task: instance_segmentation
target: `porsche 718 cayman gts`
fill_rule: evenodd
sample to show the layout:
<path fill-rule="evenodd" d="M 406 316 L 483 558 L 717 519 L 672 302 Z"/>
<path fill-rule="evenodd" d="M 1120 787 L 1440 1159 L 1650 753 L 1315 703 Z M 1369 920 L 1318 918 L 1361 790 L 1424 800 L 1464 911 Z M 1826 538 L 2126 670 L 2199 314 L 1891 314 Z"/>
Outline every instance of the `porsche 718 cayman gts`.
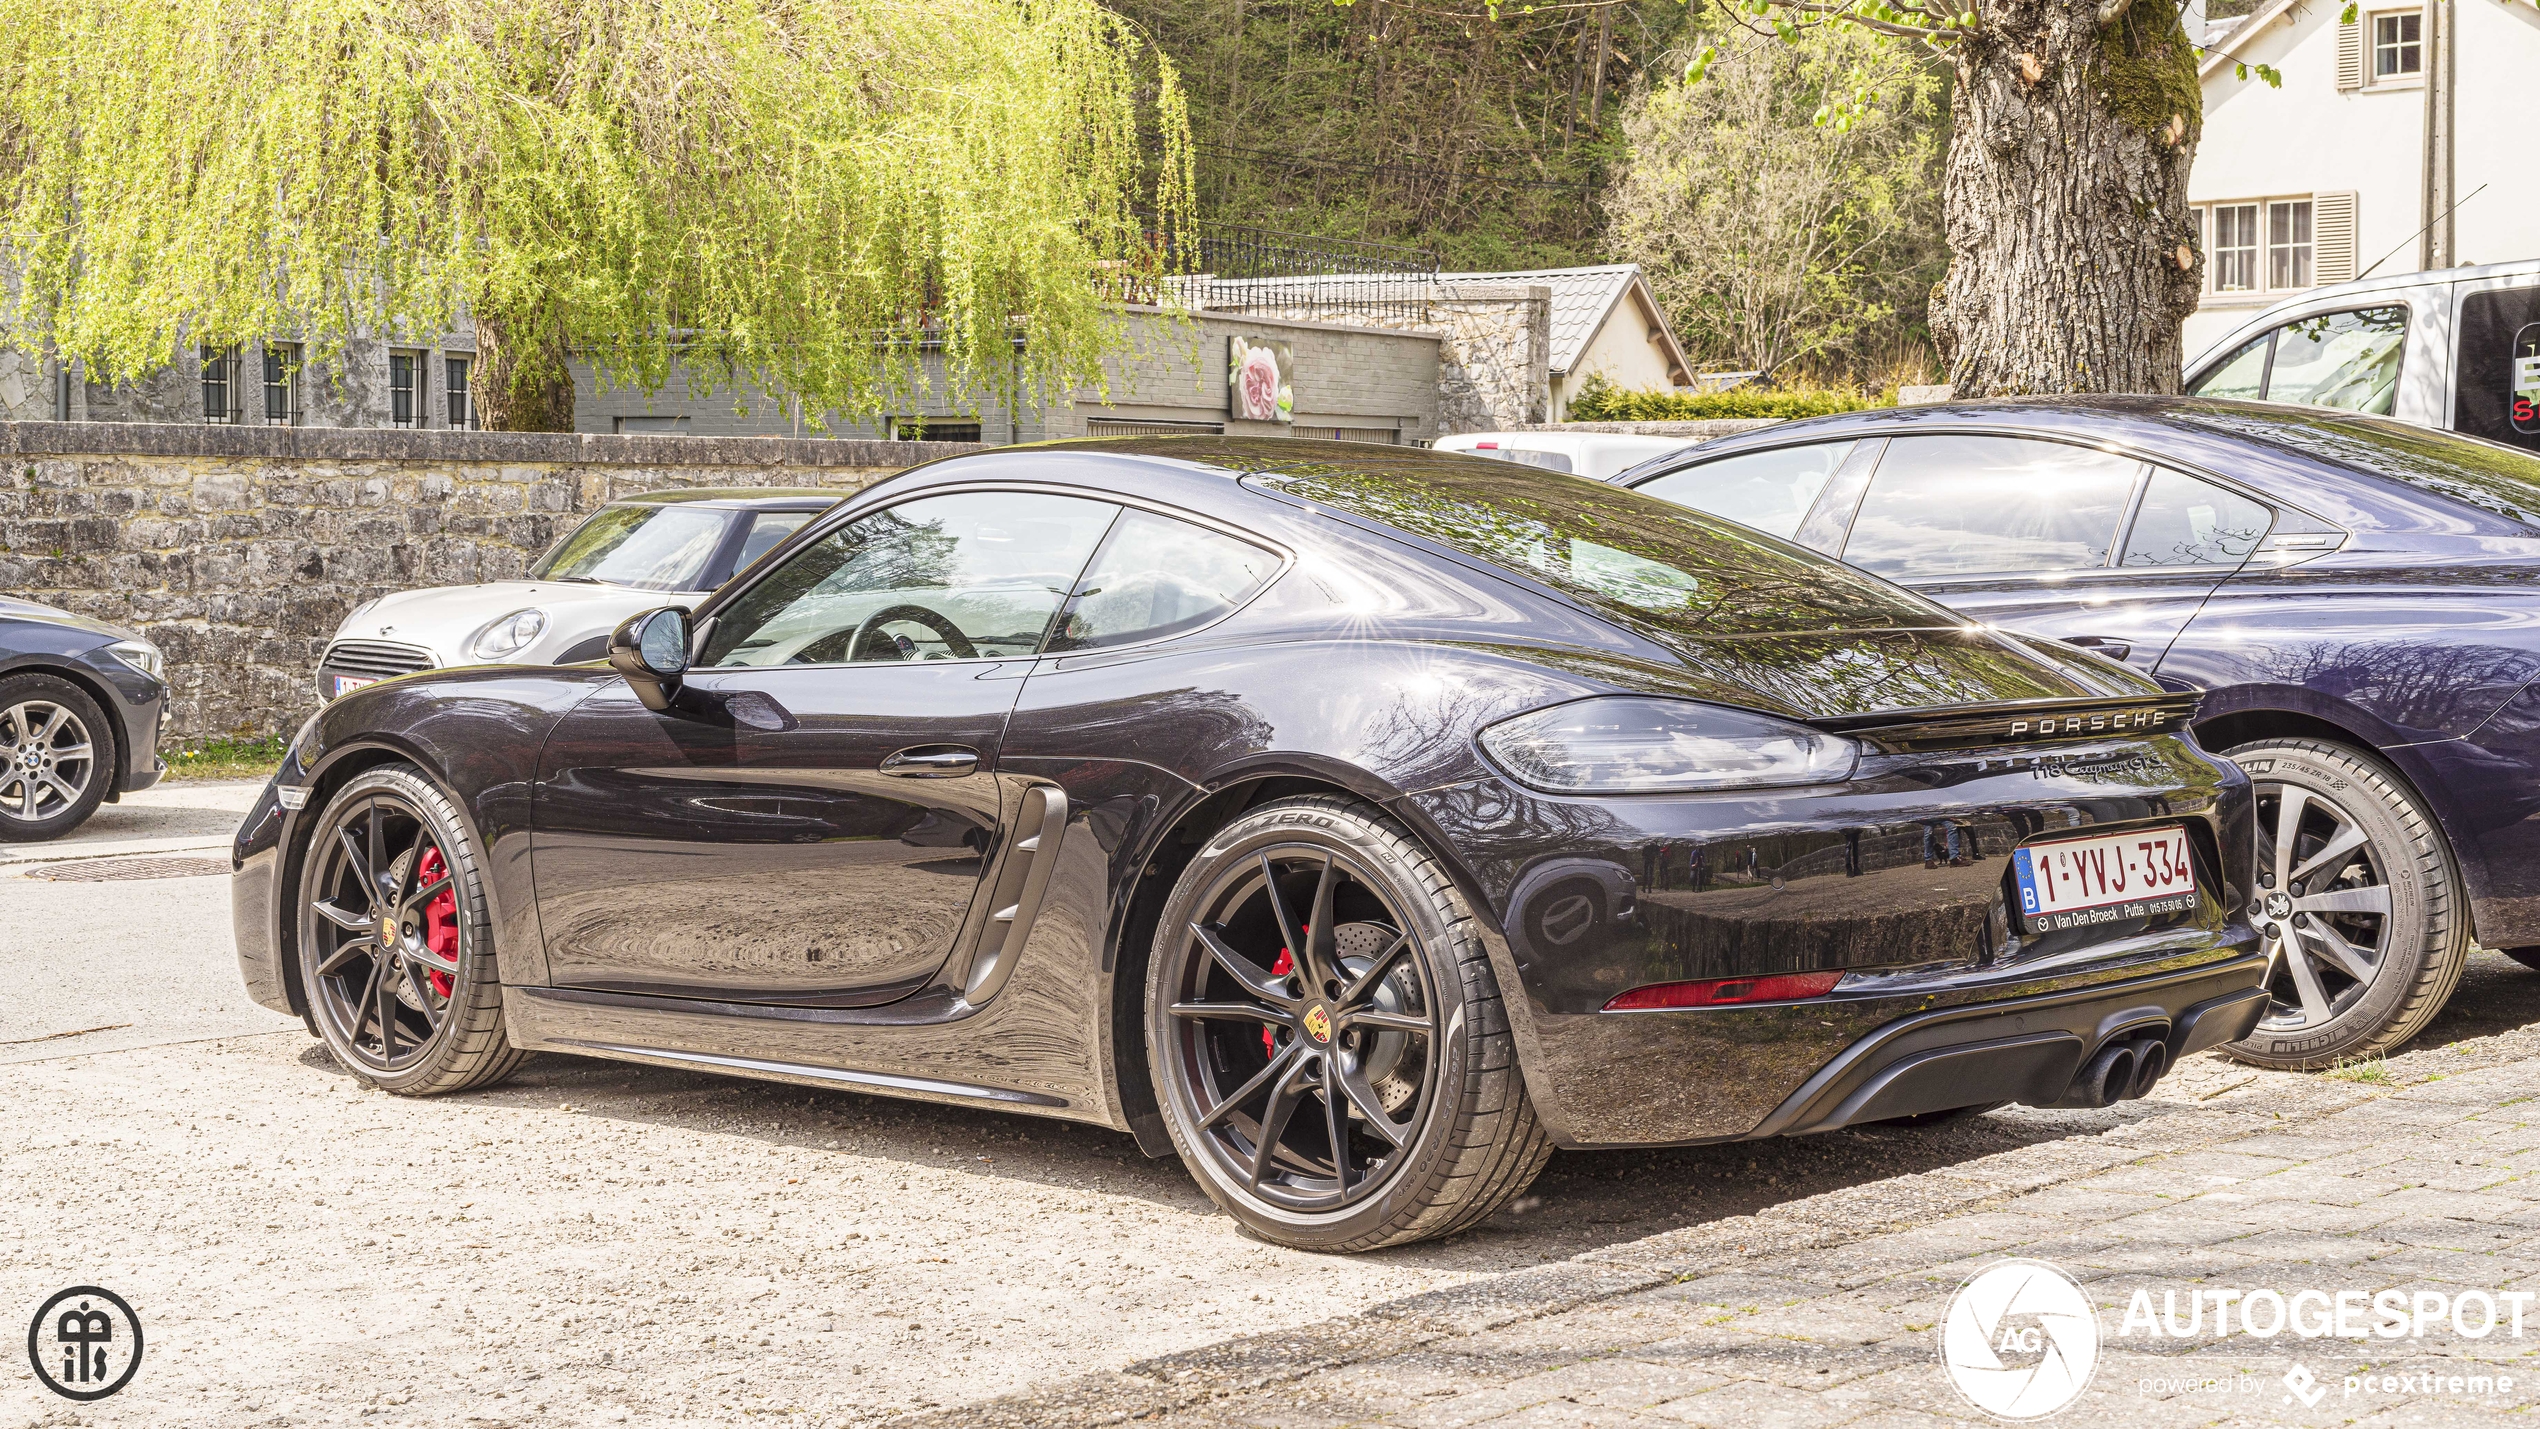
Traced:
<path fill-rule="evenodd" d="M 1768 1137 L 2008 1103 L 2095 1105 L 2143 1092 L 2180 1055 L 2244 1036 L 2267 1003 L 2251 899 L 2251 789 L 2186 733 L 2194 702 L 2069 646 L 1986 630 L 1879 579 L 1731 522 L 1599 483 L 1469 457 L 1288 439 L 1146 438 L 981 452 L 912 469 L 827 512 L 703 602 L 629 617 L 601 665 L 433 670 L 350 691 L 307 724 L 235 844 L 237 945 L 254 995 L 303 1016 L 340 1062 L 379 1087 L 416 1095 L 486 1086 L 539 1048 L 1090 1121 L 1182 1158 L 1207 1192 L 1257 1235 L 1294 1246 L 1353 1251 L 1457 1231 L 1522 1190 L 1551 1149 Z"/>

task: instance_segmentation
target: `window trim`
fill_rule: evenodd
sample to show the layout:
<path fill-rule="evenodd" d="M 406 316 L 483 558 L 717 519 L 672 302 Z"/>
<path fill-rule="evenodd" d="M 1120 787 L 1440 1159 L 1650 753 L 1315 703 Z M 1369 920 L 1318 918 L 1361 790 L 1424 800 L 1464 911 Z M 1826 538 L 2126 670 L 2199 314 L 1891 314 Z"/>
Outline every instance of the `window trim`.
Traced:
<path fill-rule="evenodd" d="M 2362 295 L 2348 294 L 2315 308 L 2276 316 L 2252 335 L 2245 328 L 2232 334 L 2213 349 L 2218 355 L 2216 362 L 2226 361 L 2254 340 L 2264 339 L 2267 345 L 2261 380 L 2262 397 L 2209 400 L 2263 401 L 2271 404 L 2300 407 L 2315 411 L 2345 412 L 2359 416 L 2378 415 L 2312 404 L 2283 402 L 2271 395 L 2277 336 L 2284 327 L 2313 319 L 2396 307 L 2404 312 L 2398 369 L 2393 378 L 2394 389 L 2403 389 L 2408 373 L 2408 355 L 2419 315 L 2417 307 L 2402 293 L 2395 292 L 2384 298 L 2359 302 Z M 2190 387 L 2216 370 L 2216 363 L 2209 363 L 2186 378 L 2183 387 Z"/>
<path fill-rule="evenodd" d="M 443 392 L 442 430 L 479 430 L 478 411 L 475 399 L 478 358 L 477 353 L 441 349 L 444 377 Z M 464 421 L 456 423 L 451 422 L 447 404 L 454 397 L 464 403 Z M 463 385 L 454 385 L 449 380 L 450 366 L 453 362 L 465 368 L 465 381 Z"/>
<path fill-rule="evenodd" d="M 2422 88 L 2425 77 L 2425 10 L 2422 6 L 2398 8 L 2369 12 L 2360 17 L 2364 47 L 2364 70 L 2362 90 L 2375 91 Z M 2378 70 L 2378 58 L 2383 47 L 2379 42 L 2379 24 L 2383 19 L 2399 20 L 2413 16 L 2420 20 L 2418 38 L 2412 42 L 2403 40 L 2393 41 L 2392 49 L 2404 49 L 2412 44 L 2418 52 L 2417 69 L 2398 71 L 2383 77 Z"/>
<path fill-rule="evenodd" d="M 392 430 L 421 430 L 425 425 L 424 416 L 428 410 L 426 373 L 430 355 L 425 349 L 391 348 L 387 354 L 388 369 L 389 420 Z M 411 383 L 407 394 L 411 416 L 407 421 L 399 422 L 395 417 L 396 391 L 396 364 L 400 358 L 411 363 Z"/>
<path fill-rule="evenodd" d="M 1875 424 L 1857 430 L 1858 441 L 1881 441 L 1880 461 L 1885 461 L 1886 444 L 1900 438 L 1920 436 L 1990 436 L 2016 438 L 2074 446 L 2135 460 L 2143 464 L 2122 531 L 2111 547 L 2113 560 L 2132 536 L 2132 524 L 2148 481 L 2150 468 L 2159 467 L 2202 481 L 2265 507 L 2275 514 L 2269 529 L 2271 536 L 2293 517 L 2312 523 L 2315 531 L 2347 532 L 2347 527 L 2319 516 L 2295 503 L 2256 489 L 2244 482 L 2166 455 L 2147 451 L 2136 443 L 2119 438 L 2087 438 L 2068 433 L 1980 422 L 1939 426 Z M 2077 571 L 2151 576 L 2167 571 L 2213 571 L 2245 568 L 2257 555 L 2255 551 L 2238 566 L 2072 568 L 2063 572 L 2003 573 L 2014 578 L 2035 579 L 2054 573 L 2069 581 Z M 1944 578 L 1914 577 L 1895 581 L 1919 593 L 1923 583 L 1947 584 Z M 1759 447 L 1704 454 L 1707 462 L 1767 448 Z M 1841 535 L 1846 546 L 1850 540 L 1852 519 L 1846 519 Z"/>
<path fill-rule="evenodd" d="M 2197 201 L 2189 206 L 2194 210 L 2205 261 L 2199 296 L 2199 306 L 2234 306 L 2257 300 L 2316 291 L 2325 286 L 2318 281 L 2318 191 Z M 2311 208 L 2308 273 L 2313 281 L 2296 287 L 2272 287 L 2273 252 L 2272 231 L 2273 204 L 2307 203 Z M 2256 232 L 2253 265 L 2254 287 L 2225 289 L 2217 285 L 2215 210 L 2249 208 L 2255 211 Z M 2251 250 L 2235 247 L 2234 252 Z"/>
<path fill-rule="evenodd" d="M 921 663 L 930 667 L 1027 663 L 1059 670 L 1198 635 L 1236 617 L 1278 584 L 1297 564 L 1296 552 L 1285 544 L 1229 522 L 1157 501 L 1060 483 L 983 478 L 902 492 L 881 493 L 870 503 L 842 502 L 812 521 L 730 581 L 692 612 L 692 649 L 702 649 L 712 620 L 784 564 L 774 558 L 817 543 L 853 521 L 912 502 L 950 495 L 1024 493 L 1060 496 L 1143 511 L 1191 524 L 1268 551 L 1278 558 L 1278 567 L 1244 600 L 1203 624 L 1150 639 L 1080 651 L 1047 653 L 1037 647 L 1031 654 L 948 658 L 921 662 L 856 662 L 763 666 L 695 666 L 692 675 L 783 670 L 826 670 Z M 1080 566 L 1070 591 L 1053 612 L 1039 643 L 1045 647 L 1059 614 L 1076 598 L 1073 585 L 1081 583 L 1084 567 Z M 1088 566 L 1110 534 L 1108 524 L 1085 558 Z"/>

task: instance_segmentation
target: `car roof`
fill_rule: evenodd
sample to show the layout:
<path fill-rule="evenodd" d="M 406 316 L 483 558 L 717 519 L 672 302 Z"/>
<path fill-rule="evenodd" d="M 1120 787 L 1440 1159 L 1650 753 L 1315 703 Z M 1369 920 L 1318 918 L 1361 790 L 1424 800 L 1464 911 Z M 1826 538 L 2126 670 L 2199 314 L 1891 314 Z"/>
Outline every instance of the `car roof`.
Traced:
<path fill-rule="evenodd" d="M 702 504 L 727 509 L 760 510 L 823 509 L 853 493 L 841 490 L 812 488 L 724 487 L 716 488 L 672 488 L 617 497 L 607 504 L 626 505 Z"/>
<path fill-rule="evenodd" d="M 2252 440 L 2227 430 L 2235 416 L 2281 422 L 2287 415 L 2310 411 L 2323 418 L 2380 421 L 2351 412 L 2331 412 L 2279 403 L 2142 395 L 2069 395 L 1958 401 L 1905 407 L 1882 407 L 1788 421 L 1721 438 L 1636 466 L 1611 478 L 1616 484 L 1633 485 L 1664 470 L 1733 453 L 1814 441 L 1931 430 L 1965 431 L 1981 429 L 2162 447 L 2188 458 L 2187 448 Z"/>

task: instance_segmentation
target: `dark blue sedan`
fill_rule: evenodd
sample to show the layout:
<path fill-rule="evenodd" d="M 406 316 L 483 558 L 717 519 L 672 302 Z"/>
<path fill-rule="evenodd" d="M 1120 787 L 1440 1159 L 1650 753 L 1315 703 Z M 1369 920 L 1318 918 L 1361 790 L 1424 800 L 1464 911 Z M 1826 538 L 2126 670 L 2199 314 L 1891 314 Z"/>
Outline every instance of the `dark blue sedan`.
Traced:
<path fill-rule="evenodd" d="M 2540 967 L 2540 502 L 2540 457 L 2488 442 L 2372 418 L 2271 404 L 2148 398 L 2064 398 L 1878 410 L 1771 427 L 1639 466 L 1616 481 L 1765 530 L 1899 582 L 1989 624 L 2059 639 L 2134 666 L 2175 689 L 2207 691 L 2193 730 L 2204 745 L 2240 761 L 2258 784 L 2261 886 L 2250 910 L 2271 940 L 2273 1008 L 2235 1053 L 2268 1066 L 2314 1066 L 2386 1050 L 2422 1029 L 2452 991 L 2474 940 Z"/>

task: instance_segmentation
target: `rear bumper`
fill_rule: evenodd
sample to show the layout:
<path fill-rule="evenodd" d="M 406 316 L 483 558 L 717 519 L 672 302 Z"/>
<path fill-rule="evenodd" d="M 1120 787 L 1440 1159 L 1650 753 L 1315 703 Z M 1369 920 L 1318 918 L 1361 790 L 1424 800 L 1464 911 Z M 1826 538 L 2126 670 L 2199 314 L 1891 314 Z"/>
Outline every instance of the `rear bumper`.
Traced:
<path fill-rule="evenodd" d="M 2222 962 L 2124 982 L 1936 1011 L 1900 1018 L 1859 1041 L 1816 1073 L 1748 1134 L 1756 1137 L 1832 1130 L 1864 1122 L 1999 1102 L 2045 1105 L 2061 1099 L 2085 1060 L 2102 1045 L 2123 1038 L 2151 1037 L 2166 1044 L 2169 1061 L 2247 1036 L 2270 1001 L 2262 983 L 2267 959 L 2255 953 Z"/>

